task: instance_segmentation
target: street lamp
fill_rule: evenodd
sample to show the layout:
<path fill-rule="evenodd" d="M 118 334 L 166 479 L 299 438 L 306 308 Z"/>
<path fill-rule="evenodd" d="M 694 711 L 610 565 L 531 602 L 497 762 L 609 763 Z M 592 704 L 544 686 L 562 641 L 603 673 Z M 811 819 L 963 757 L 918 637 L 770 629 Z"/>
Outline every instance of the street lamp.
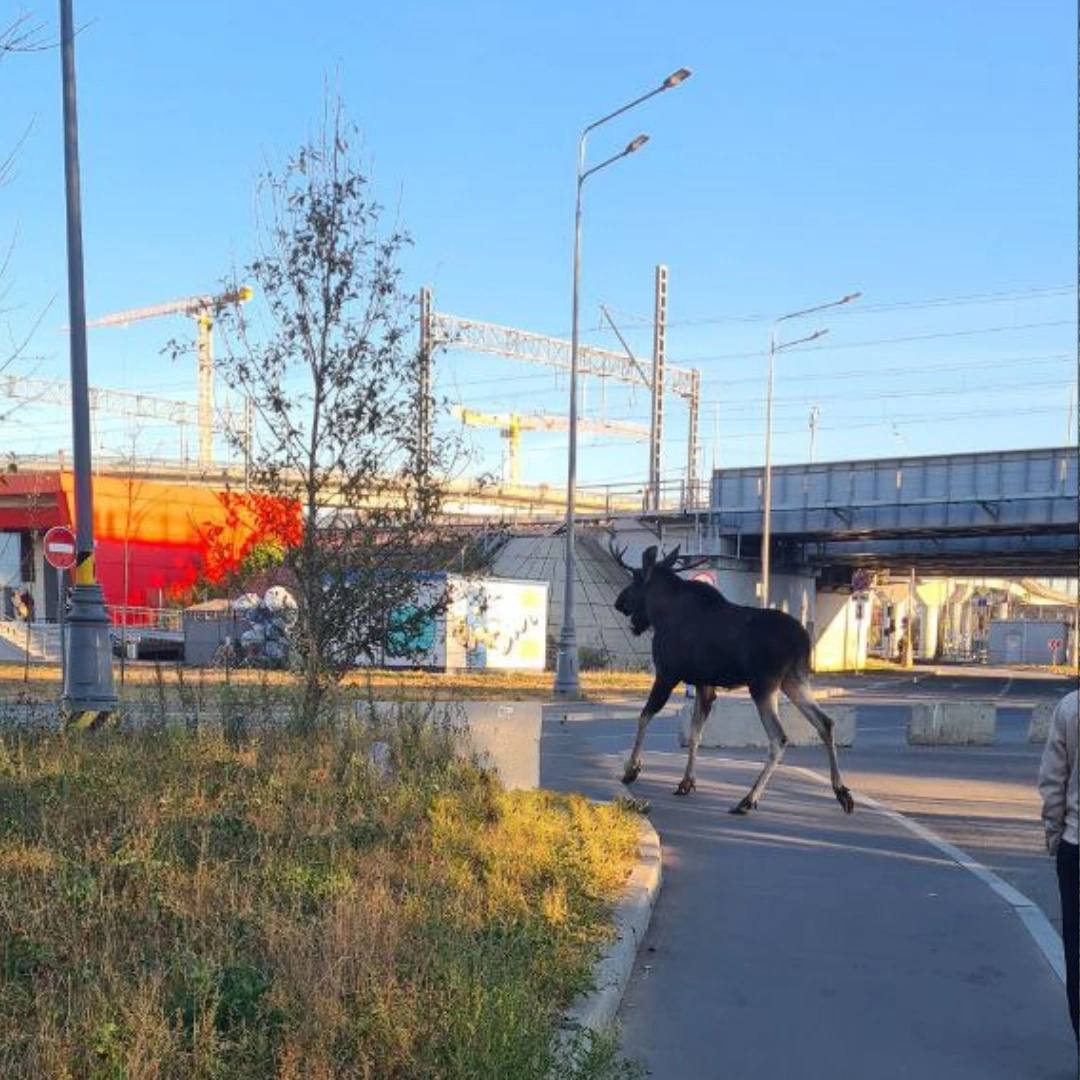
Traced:
<path fill-rule="evenodd" d="M 772 412 L 775 355 L 780 352 L 818 339 L 828 333 L 827 327 L 789 342 L 779 342 L 778 337 L 779 324 L 783 322 L 853 302 L 861 296 L 861 292 L 855 292 L 836 300 L 786 314 L 775 319 L 770 329 L 766 413 L 764 481 L 763 492 L 763 524 L 761 545 L 761 608 L 769 607 L 771 527 L 771 489 L 772 485 L 771 450 Z"/>
<path fill-rule="evenodd" d="M 102 590 L 95 577 L 94 556 L 90 434 L 78 144 L 72 0 L 60 0 L 61 46 L 69 303 L 71 386 L 75 485 L 76 561 L 68 620 L 69 630 L 61 709 L 70 728 L 95 727 L 116 711 L 117 699 L 113 685 L 109 628 Z"/>
<path fill-rule="evenodd" d="M 623 150 L 589 169 L 585 168 L 586 139 L 591 131 L 657 95 L 681 84 L 692 74 L 689 68 L 681 68 L 671 74 L 657 87 L 585 127 L 579 138 L 577 165 L 573 270 L 571 356 L 569 418 L 567 502 L 565 528 L 566 538 L 563 619 L 558 646 L 554 692 L 561 697 L 580 697 L 576 632 L 574 617 L 574 579 L 576 575 L 576 563 L 574 546 L 577 450 L 577 384 L 579 337 L 579 303 L 582 196 L 584 181 L 593 174 L 640 149 L 648 140 L 648 135 L 638 135 Z"/>

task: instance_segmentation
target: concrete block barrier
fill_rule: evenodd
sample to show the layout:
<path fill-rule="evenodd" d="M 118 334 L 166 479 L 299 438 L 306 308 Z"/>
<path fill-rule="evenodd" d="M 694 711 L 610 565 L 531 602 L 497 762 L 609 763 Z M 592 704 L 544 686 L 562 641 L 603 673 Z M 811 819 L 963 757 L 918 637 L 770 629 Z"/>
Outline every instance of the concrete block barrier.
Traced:
<path fill-rule="evenodd" d="M 993 702 L 941 701 L 912 703 L 907 726 L 907 742 L 911 745 L 989 745 L 994 742 L 996 726 L 996 707 Z"/>
<path fill-rule="evenodd" d="M 721 695 L 714 704 L 702 732 L 700 746 L 715 748 L 768 748 L 768 739 L 753 701 L 745 697 L 729 697 Z M 822 745 L 822 741 L 815 730 L 789 701 L 782 700 L 780 707 L 780 720 L 791 746 L 805 746 Z M 825 709 L 834 721 L 834 739 L 837 746 L 848 747 L 854 743 L 856 729 L 855 710 L 853 706 L 828 704 Z M 690 700 L 685 703 L 680 713 L 680 745 L 687 746 L 694 702 Z"/>
<path fill-rule="evenodd" d="M 450 726 L 461 731 L 464 748 L 477 756 L 496 771 L 502 784 L 509 790 L 538 788 L 540 776 L 541 702 L 535 701 L 466 700 L 408 704 L 404 708 L 421 708 L 433 723 Z M 393 722 L 402 706 L 398 703 L 358 701 L 357 718 L 385 724 Z"/>
<path fill-rule="evenodd" d="M 1029 726 L 1028 737 L 1030 742 L 1035 743 L 1045 742 L 1048 737 L 1052 715 L 1056 706 L 1056 702 L 1042 702 L 1035 705 L 1032 711 Z"/>

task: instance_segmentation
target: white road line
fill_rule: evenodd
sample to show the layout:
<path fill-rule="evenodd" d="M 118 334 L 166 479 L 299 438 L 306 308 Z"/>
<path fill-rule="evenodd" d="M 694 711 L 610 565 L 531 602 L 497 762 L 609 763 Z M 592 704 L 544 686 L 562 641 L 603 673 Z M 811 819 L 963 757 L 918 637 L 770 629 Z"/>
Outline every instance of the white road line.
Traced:
<path fill-rule="evenodd" d="M 1015 913 L 1027 930 L 1061 982 L 1065 982 L 1064 956 L 1062 940 L 1047 917 L 1034 902 L 962 850 L 942 838 L 922 824 L 864 794 L 856 793 L 861 803 L 881 813 L 935 847 L 949 858 L 975 875 L 1012 907 Z M 809 769 L 798 766 L 781 766 L 791 771 L 798 772 L 825 784 L 831 784 L 826 777 Z"/>

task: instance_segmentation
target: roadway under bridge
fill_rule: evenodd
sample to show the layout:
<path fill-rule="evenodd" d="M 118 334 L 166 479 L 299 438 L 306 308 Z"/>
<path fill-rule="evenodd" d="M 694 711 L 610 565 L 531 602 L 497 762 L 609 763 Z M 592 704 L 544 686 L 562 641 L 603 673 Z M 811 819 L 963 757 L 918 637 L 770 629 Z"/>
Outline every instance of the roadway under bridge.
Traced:
<path fill-rule="evenodd" d="M 1076 576 L 1080 559 L 1076 448 L 1054 448 L 1000 452 L 904 457 L 774 467 L 771 528 L 774 566 L 819 567 L 824 576 L 850 577 L 852 567 L 914 568 L 921 574 Z M 754 561 L 760 559 L 763 522 L 763 468 L 718 469 L 712 476 L 707 534 L 720 553 Z"/>

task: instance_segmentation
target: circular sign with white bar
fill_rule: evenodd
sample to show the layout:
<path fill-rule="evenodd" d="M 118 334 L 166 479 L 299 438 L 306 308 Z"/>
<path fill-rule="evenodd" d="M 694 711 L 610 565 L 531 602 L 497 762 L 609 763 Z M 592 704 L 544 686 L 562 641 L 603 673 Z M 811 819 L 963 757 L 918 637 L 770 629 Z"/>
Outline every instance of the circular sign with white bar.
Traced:
<path fill-rule="evenodd" d="M 70 570 L 76 565 L 76 538 L 74 532 L 66 526 L 56 526 L 49 529 L 44 536 L 44 555 L 46 560 L 50 565 L 59 570 Z"/>

